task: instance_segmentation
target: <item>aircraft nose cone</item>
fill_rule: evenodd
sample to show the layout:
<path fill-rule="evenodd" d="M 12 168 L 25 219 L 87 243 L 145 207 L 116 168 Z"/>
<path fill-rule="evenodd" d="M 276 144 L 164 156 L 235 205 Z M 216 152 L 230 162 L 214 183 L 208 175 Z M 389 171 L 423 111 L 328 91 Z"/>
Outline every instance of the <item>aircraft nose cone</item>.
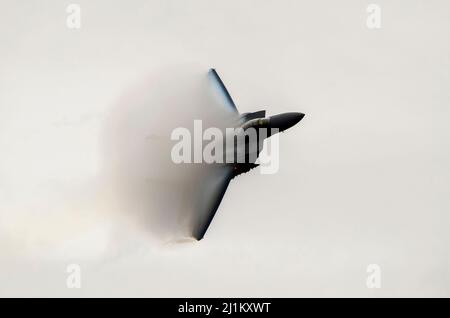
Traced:
<path fill-rule="evenodd" d="M 270 126 L 273 128 L 277 128 L 281 131 L 283 131 L 295 125 L 301 120 L 302 120 L 305 115 L 305 114 L 297 112 L 288 112 L 290 113 L 285 113 L 273 116 L 270 117 Z"/>

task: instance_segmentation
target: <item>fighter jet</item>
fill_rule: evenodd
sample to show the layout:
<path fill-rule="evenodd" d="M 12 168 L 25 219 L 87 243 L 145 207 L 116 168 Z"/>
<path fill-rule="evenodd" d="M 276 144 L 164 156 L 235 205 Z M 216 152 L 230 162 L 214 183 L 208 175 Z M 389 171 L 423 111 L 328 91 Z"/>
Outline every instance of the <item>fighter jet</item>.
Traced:
<path fill-rule="evenodd" d="M 266 110 L 240 114 L 230 94 L 215 69 L 210 69 L 208 73 L 208 78 L 213 87 L 220 99 L 220 103 L 226 111 L 233 113 L 236 120 L 234 124 L 234 128 L 242 128 L 244 131 L 252 127 L 258 132 L 260 128 L 266 128 L 267 136 L 261 136 L 258 134 L 256 150 L 256 156 L 250 156 L 248 143 L 245 145 L 246 153 L 244 162 L 235 162 L 216 165 L 209 170 L 208 177 L 203 180 L 195 209 L 196 216 L 193 226 L 192 236 L 197 240 L 201 240 L 205 235 L 223 198 L 227 188 L 231 180 L 240 174 L 245 173 L 258 166 L 255 162 L 262 149 L 262 139 L 266 138 L 271 136 L 271 131 L 282 132 L 297 124 L 305 115 L 299 112 L 290 112 L 266 117 Z M 236 146 L 233 151 L 237 151 Z"/>

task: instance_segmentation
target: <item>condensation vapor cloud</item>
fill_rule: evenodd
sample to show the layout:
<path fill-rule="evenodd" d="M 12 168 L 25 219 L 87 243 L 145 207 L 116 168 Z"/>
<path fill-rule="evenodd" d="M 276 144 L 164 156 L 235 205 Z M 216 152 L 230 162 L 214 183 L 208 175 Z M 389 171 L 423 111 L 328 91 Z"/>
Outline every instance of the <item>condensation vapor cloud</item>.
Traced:
<path fill-rule="evenodd" d="M 180 65 L 151 70 L 148 77 L 123 90 L 122 97 L 98 115 L 73 115 L 56 122 L 42 116 L 26 122 L 18 121 L 9 127 L 3 127 L 9 138 L 8 143 L 2 140 L 3 157 L 0 165 L 2 196 L 0 218 L 2 248 L 0 254 L 0 259 L 11 260 L 22 257 L 34 259 L 100 259 L 122 253 L 136 243 L 150 248 L 168 242 L 175 242 L 190 235 L 192 218 L 195 213 L 193 200 L 205 168 L 198 164 L 175 165 L 171 159 L 171 149 L 174 142 L 170 140 L 171 131 L 177 127 L 185 127 L 192 131 L 194 119 L 202 119 L 204 127 L 222 125 L 230 119 L 211 92 L 207 78 L 207 68 L 196 65 Z"/>
<path fill-rule="evenodd" d="M 175 165 L 171 158 L 171 150 L 176 141 L 171 140 L 171 132 L 178 127 L 188 128 L 193 138 L 194 119 L 202 119 L 203 129 L 210 127 L 218 127 L 223 128 L 233 119 L 233 115 L 224 109 L 207 79 L 207 68 L 193 65 L 183 65 L 161 69 L 154 73 L 140 85 L 122 97 L 120 101 L 111 111 L 105 121 L 105 127 L 102 141 L 105 173 L 110 183 L 121 212 L 129 215 L 139 221 L 145 231 L 155 234 L 152 236 L 164 241 L 191 236 L 193 218 L 195 214 L 195 200 L 209 168 L 205 165 L 184 163 Z M 191 138 L 192 152 L 202 143 L 195 145 Z"/>

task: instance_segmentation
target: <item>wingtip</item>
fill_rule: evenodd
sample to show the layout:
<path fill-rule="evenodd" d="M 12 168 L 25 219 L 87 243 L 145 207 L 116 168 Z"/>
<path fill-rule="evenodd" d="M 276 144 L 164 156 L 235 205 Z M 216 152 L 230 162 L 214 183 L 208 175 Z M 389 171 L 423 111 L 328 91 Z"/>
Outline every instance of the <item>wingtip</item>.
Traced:
<path fill-rule="evenodd" d="M 204 237 L 204 233 L 203 235 L 197 234 L 192 234 L 191 238 L 194 240 L 199 241 L 203 239 Z"/>

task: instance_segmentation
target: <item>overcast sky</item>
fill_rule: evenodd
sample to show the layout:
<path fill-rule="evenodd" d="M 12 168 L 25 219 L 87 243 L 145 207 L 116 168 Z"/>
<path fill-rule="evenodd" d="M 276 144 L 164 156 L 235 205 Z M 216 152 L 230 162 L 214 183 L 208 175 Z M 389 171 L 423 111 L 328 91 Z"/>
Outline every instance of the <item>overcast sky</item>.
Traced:
<path fill-rule="evenodd" d="M 69 29 L 66 24 L 68 1 L 0 1 L 0 295 L 69 296 L 292 296 L 450 296 L 450 192 L 449 146 L 450 128 L 450 3 L 446 1 L 375 1 L 381 9 L 381 29 L 367 28 L 369 1 L 237 1 L 196 0 L 124 1 L 77 1 L 81 8 L 81 29 Z M 156 125 L 175 113 L 188 114 L 194 102 L 186 99 L 186 86 L 172 84 L 173 93 L 164 92 L 178 109 L 166 109 L 156 104 L 155 90 L 164 71 L 188 63 L 199 71 L 217 68 L 241 112 L 267 110 L 268 115 L 289 111 L 305 112 L 304 121 L 280 137 L 280 171 L 273 175 L 263 175 L 254 170 L 233 180 L 204 241 L 159 244 L 139 221 L 139 213 L 132 213 L 120 198 L 129 195 L 107 185 L 111 173 L 107 148 L 117 135 L 124 148 L 120 155 L 140 163 L 129 168 L 138 176 L 145 174 L 148 151 L 126 146 L 130 140 L 145 140 L 152 131 L 142 128 Z M 82 288 L 73 290 L 66 287 L 66 266 L 73 263 L 81 266 Z M 377 264 L 381 270 L 381 288 L 369 289 L 366 284 L 368 264 Z M 148 197 L 161 197 L 153 192 Z"/>

